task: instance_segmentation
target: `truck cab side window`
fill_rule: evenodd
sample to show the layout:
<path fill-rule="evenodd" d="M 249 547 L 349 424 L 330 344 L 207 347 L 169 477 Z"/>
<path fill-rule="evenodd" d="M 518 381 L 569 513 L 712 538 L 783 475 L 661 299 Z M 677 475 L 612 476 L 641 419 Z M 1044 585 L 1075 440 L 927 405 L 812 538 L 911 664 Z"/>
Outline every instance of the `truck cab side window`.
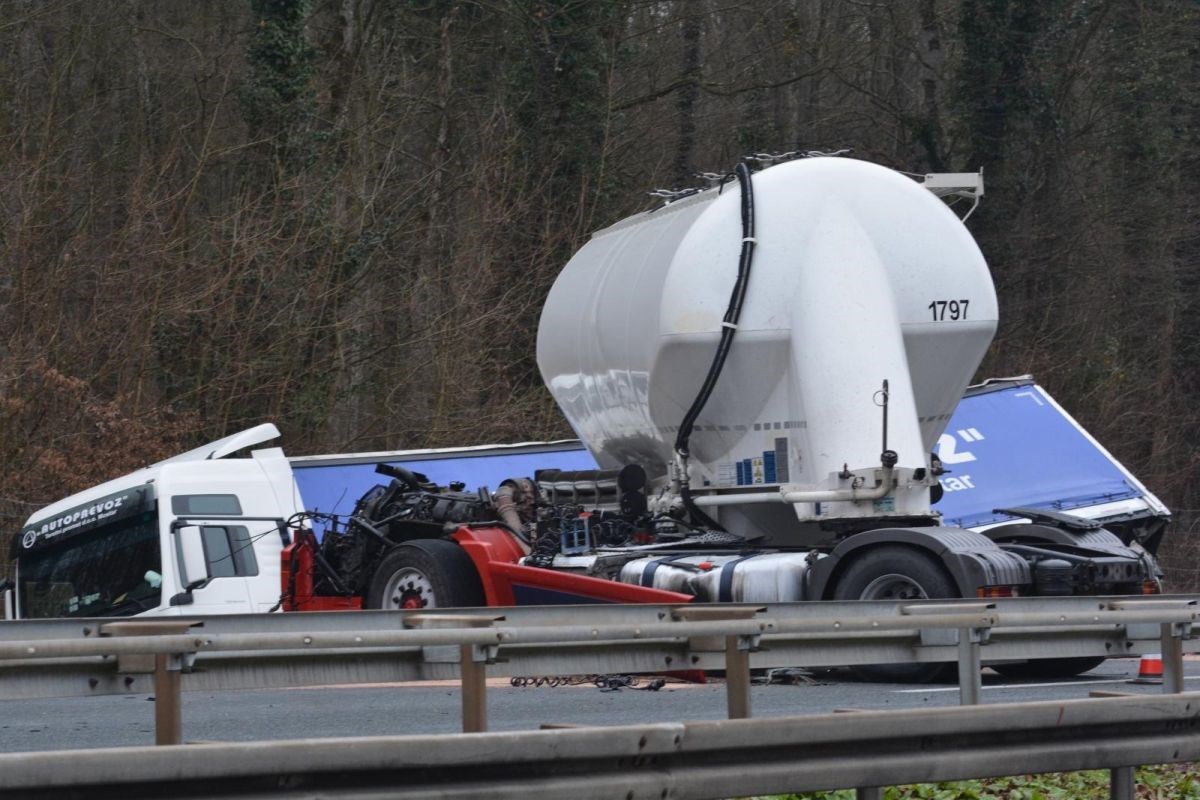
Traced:
<path fill-rule="evenodd" d="M 200 530 L 210 576 L 214 578 L 249 576 L 257 575 L 259 571 L 251 539 L 247 528 L 243 526 L 203 526 Z"/>
<path fill-rule="evenodd" d="M 172 512 L 177 515 L 184 516 L 199 516 L 212 514 L 221 515 L 240 515 L 242 511 L 237 495 L 231 494 L 204 494 L 202 495 L 179 495 L 171 497 Z"/>

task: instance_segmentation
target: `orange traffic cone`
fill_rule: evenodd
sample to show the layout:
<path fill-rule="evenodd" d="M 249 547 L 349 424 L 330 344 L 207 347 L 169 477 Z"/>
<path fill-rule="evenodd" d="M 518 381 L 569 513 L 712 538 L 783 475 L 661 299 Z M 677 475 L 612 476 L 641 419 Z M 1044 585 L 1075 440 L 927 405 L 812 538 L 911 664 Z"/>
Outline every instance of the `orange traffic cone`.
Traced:
<path fill-rule="evenodd" d="M 1137 678 L 1127 682 L 1134 684 L 1162 684 L 1163 680 L 1163 671 L 1162 658 L 1161 654 L 1148 654 L 1141 657 L 1139 668 L 1139 674 Z"/>

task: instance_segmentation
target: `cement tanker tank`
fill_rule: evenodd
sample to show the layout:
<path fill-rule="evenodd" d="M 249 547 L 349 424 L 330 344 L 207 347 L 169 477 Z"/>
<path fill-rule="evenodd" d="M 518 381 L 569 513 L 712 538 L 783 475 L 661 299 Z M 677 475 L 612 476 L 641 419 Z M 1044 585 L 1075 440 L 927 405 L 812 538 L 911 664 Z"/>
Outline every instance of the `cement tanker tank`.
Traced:
<path fill-rule="evenodd" d="M 546 385 L 602 469 L 639 463 L 662 493 L 680 485 L 725 528 L 747 536 L 769 534 L 803 522 L 930 517 L 930 491 L 936 484 L 930 453 L 994 335 L 997 319 L 996 295 L 985 261 L 965 226 L 943 201 L 910 177 L 876 165 L 844 158 L 812 158 L 785 163 L 754 173 L 743 186 L 733 181 L 620 222 L 596 234 L 563 268 L 544 306 L 538 336 L 538 361 Z M 724 365 L 692 428 L 686 460 L 677 455 L 679 426 L 697 398 L 726 329 L 732 338 Z M 748 241 L 753 253 L 737 324 L 724 321 Z M 746 206 L 752 201 L 753 231 L 743 226 Z"/>

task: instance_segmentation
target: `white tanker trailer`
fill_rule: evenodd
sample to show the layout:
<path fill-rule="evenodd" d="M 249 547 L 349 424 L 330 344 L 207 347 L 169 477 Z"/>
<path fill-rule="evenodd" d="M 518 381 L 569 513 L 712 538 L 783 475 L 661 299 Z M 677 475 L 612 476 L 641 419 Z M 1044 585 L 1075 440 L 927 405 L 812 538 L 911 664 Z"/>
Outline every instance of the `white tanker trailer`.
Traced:
<path fill-rule="evenodd" d="M 909 177 L 869 163 L 838 158 L 811 158 L 782 164 L 730 185 L 682 200 L 601 231 L 571 259 L 550 291 L 539 326 L 538 359 L 546 385 L 602 469 L 639 463 L 662 492 L 653 505 L 664 512 L 694 504 L 732 534 L 779 544 L 820 544 L 819 529 L 841 532 L 932 519 L 930 492 L 938 485 L 930 454 L 990 343 L 997 326 L 997 298 L 983 256 L 961 222 L 944 203 Z M 728 350 L 722 365 L 713 366 L 714 352 Z"/>
<path fill-rule="evenodd" d="M 503 482 L 495 494 L 451 482 L 444 487 L 399 465 L 376 467 L 394 480 L 364 493 L 347 519 L 304 510 L 289 463 L 278 449 L 230 459 L 236 451 L 279 435 L 273 426 L 262 426 L 84 492 L 37 512 L 13 539 L 18 580 L 7 601 L 15 616 L 229 613 L 235 611 L 577 602 L 762 602 L 798 600 L 1154 593 L 1162 588 L 1153 555 L 1168 513 L 1139 483 L 1145 513 L 1112 508 L 1097 521 L 1046 508 L 1008 510 L 983 532 L 939 525 L 942 463 L 932 452 L 944 429 L 997 328 L 997 302 L 985 261 L 963 224 L 927 186 L 880 166 L 842 158 L 807 158 L 752 172 L 743 163 L 726 181 L 599 231 L 566 265 L 546 300 L 538 335 L 538 362 L 545 382 L 599 468 L 547 471 Z M 1100 660 L 1065 653 L 1062 659 L 1037 664 L 1040 674 L 1075 674 Z M 324 522 L 323 538 L 306 523 Z"/>
<path fill-rule="evenodd" d="M 838 158 L 808 158 L 752 173 L 739 166 L 737 180 L 628 219 L 598 233 L 567 263 L 548 296 L 539 327 L 538 360 L 545 383 L 602 470 L 616 471 L 620 507 L 640 511 L 639 491 L 651 518 L 690 524 L 692 538 L 722 540 L 740 551 L 715 560 L 710 553 L 666 559 L 657 554 L 623 562 L 617 579 L 721 600 L 864 599 L 1159 591 L 1159 568 L 1131 534 L 1122 539 L 1095 522 L 1047 511 L 1025 513 L 1034 524 L 1005 524 L 982 533 L 941 525 L 931 505 L 941 497 L 944 468 L 932 451 L 995 334 L 998 315 L 995 291 L 983 255 L 961 221 L 934 193 L 908 177 L 870 163 Z M 1042 664 L 1042 672 L 1076 672 L 1092 660 Z M 554 495 L 587 480 L 587 475 L 543 485 Z"/>

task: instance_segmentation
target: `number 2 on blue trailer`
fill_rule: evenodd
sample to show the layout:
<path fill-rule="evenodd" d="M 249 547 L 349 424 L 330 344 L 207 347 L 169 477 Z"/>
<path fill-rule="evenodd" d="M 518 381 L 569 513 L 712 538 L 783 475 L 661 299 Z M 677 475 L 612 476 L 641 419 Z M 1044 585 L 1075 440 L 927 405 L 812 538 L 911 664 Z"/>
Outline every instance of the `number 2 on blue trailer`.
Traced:
<path fill-rule="evenodd" d="M 927 307 L 931 313 L 933 321 L 944 321 L 949 320 L 954 321 L 967 319 L 969 299 L 961 299 L 957 300 L 932 300 Z"/>

